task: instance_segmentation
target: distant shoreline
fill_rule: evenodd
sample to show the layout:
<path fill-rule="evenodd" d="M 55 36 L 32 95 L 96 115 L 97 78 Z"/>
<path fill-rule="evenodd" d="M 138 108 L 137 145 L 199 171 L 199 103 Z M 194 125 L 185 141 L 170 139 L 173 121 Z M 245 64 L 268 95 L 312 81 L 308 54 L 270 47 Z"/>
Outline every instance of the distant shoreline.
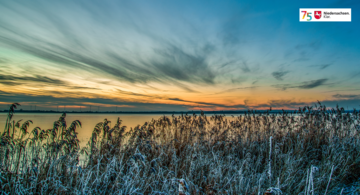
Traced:
<path fill-rule="evenodd" d="M 16 113 L 35 113 L 33 114 L 40 113 L 69 113 L 82 114 L 201 114 L 201 111 L 131 111 L 105 111 L 101 112 L 93 111 L 53 111 L 52 110 L 48 111 L 44 111 L 40 110 L 36 111 L 30 110 L 15 110 Z M 223 111 L 203 111 L 204 114 L 242 114 L 249 113 L 249 111 L 242 110 L 240 111 L 231 111 L 225 110 Z M 295 110 L 273 110 L 268 112 L 270 113 L 268 114 L 281 113 L 285 112 L 290 114 L 295 112 Z M 255 113 L 256 114 L 262 114 L 266 113 L 269 111 L 263 110 L 251 110 L 250 113 L 251 115 L 254 111 Z M 345 110 L 342 112 L 347 113 L 351 113 L 354 111 L 352 110 Z M 0 113 L 7 113 L 10 111 L 8 110 L 1 110 Z"/>

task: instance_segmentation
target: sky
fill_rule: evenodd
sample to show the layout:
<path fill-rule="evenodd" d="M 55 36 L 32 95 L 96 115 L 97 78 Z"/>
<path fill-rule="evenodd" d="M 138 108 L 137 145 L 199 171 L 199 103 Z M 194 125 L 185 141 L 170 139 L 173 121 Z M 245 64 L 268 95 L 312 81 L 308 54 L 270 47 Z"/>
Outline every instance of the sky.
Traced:
<path fill-rule="evenodd" d="M 132 1 L 108 0 L 46 1 L 30 0 L 5 0 L 0 2 L 0 110 L 8 108 L 9 104 L 19 102 L 24 110 L 31 109 L 52 110 L 67 108 L 67 110 L 136 111 L 236 110 L 259 109 L 294 109 L 308 105 L 314 105 L 318 100 L 330 108 L 338 104 L 346 109 L 360 108 L 360 0 L 291 1 L 263 0 L 231 1 L 191 0 L 172 1 L 144 0 Z M 299 8 L 352 8 L 352 22 L 299 22 Z"/>

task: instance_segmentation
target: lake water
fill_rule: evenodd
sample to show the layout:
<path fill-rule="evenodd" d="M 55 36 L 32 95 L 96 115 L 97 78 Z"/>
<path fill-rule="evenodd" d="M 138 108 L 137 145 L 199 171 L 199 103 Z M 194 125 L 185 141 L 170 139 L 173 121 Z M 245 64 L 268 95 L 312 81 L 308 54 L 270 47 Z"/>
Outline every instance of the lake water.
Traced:
<path fill-rule="evenodd" d="M 143 125 L 144 123 L 153 119 L 157 119 L 164 115 L 142 114 L 89 114 L 67 113 L 66 117 L 67 125 L 69 126 L 73 120 L 78 120 L 82 123 L 82 127 L 77 129 L 79 139 L 81 143 L 80 144 L 81 146 L 85 146 L 89 140 L 91 136 L 93 130 L 96 124 L 103 121 L 106 118 L 112 122 L 110 126 L 112 127 L 116 123 L 118 116 L 122 121 L 122 126 L 127 126 L 127 130 L 138 125 Z M 27 120 L 32 120 L 34 124 L 30 124 L 28 131 L 30 131 L 34 128 L 38 126 L 42 129 L 49 129 L 53 127 L 54 121 L 58 120 L 61 115 L 60 113 L 15 113 L 13 119 L 16 121 L 23 119 L 22 123 Z M 0 132 L 4 131 L 7 113 L 0 113 Z"/>

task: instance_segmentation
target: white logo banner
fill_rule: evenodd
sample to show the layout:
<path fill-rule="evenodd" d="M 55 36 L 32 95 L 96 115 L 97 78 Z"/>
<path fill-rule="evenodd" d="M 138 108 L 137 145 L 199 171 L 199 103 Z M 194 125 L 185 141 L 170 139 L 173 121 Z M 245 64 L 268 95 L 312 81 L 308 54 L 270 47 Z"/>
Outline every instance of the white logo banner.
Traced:
<path fill-rule="evenodd" d="M 351 22 L 351 9 L 347 9 L 341 8 L 337 9 L 331 8 L 333 9 L 323 8 L 300 8 L 299 14 L 300 16 L 300 22 Z"/>

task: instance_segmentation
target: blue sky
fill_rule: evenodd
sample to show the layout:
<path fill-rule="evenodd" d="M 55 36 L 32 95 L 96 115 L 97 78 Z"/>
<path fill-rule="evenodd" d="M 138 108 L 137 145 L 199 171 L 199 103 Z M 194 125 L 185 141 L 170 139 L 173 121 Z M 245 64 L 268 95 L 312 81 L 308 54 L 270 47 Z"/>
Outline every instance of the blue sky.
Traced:
<path fill-rule="evenodd" d="M 303 1 L 299 2 L 285 1 L 68 1 L 35 1 L 1 1 L 0 6 L 0 101 L 3 108 L 14 101 L 22 103 L 25 110 L 35 105 L 42 109 L 52 109 L 58 106 L 65 106 L 75 110 L 92 106 L 100 106 L 105 110 L 112 110 L 116 107 L 126 110 L 138 111 L 143 110 L 191 110 L 196 109 L 213 110 L 236 109 L 262 109 L 270 106 L 290 109 L 311 104 L 319 100 L 330 106 L 338 105 L 358 109 L 360 97 L 360 37 L 360 26 L 359 19 L 360 3 L 356 1 Z M 299 22 L 299 8 L 352 8 L 352 22 Z"/>

